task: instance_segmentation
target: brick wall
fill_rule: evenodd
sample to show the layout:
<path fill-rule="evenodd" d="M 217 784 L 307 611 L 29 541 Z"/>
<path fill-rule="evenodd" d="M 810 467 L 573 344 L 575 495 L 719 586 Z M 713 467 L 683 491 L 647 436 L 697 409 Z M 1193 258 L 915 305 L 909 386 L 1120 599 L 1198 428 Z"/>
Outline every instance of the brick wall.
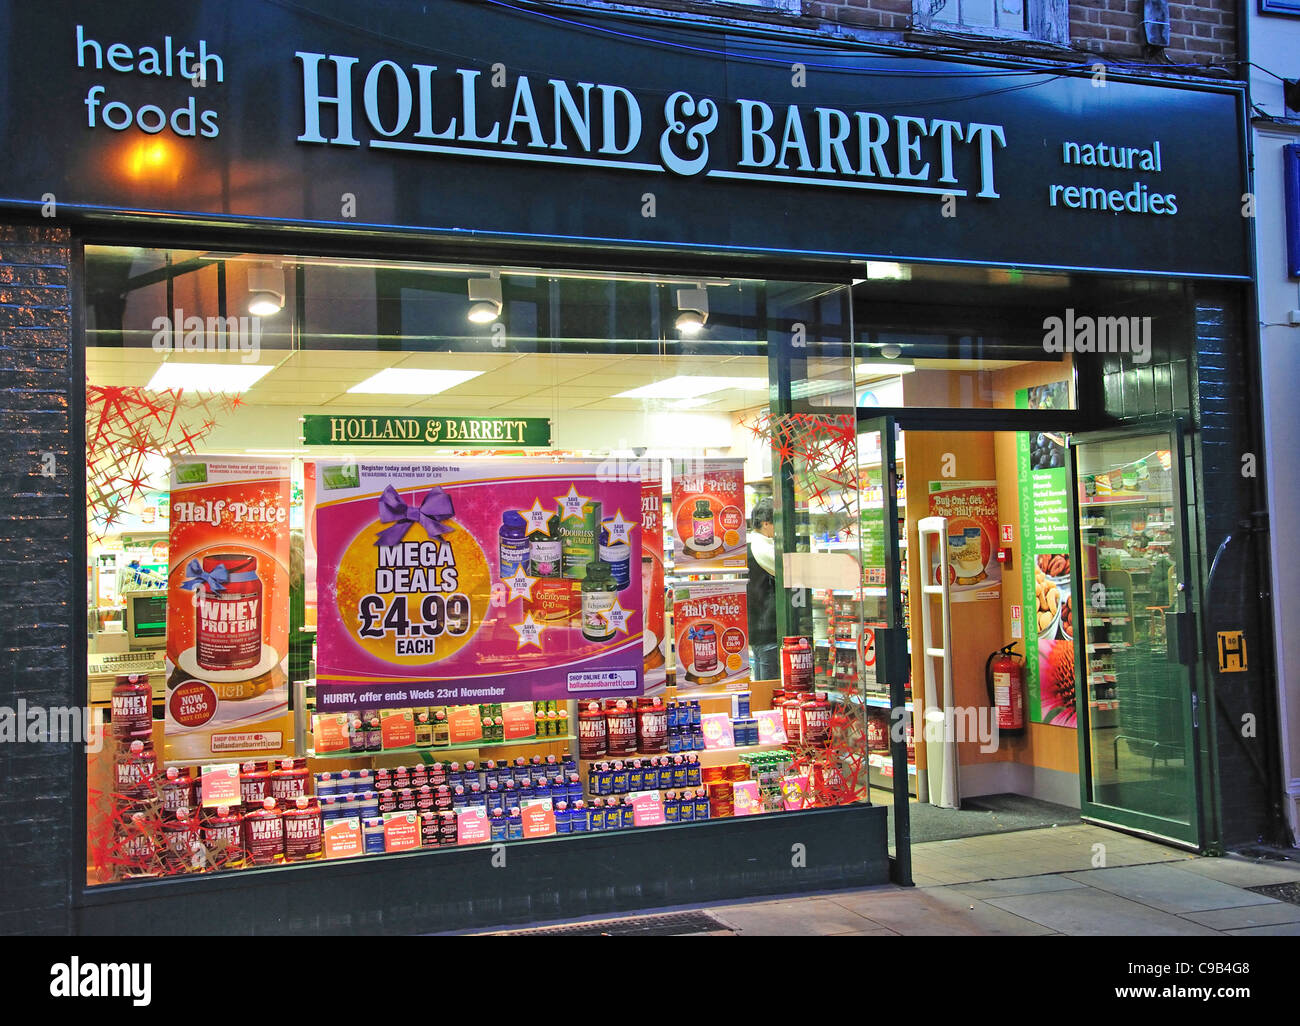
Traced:
<path fill-rule="evenodd" d="M 1236 17 L 1234 0 L 1196 0 L 1196 2 L 1170 3 L 1170 45 L 1164 52 L 1172 63 L 1220 63 L 1236 56 Z M 1125 57 L 1144 57 L 1143 0 L 1089 0 L 1070 4 L 1070 40 L 1075 47 L 1109 55 Z"/>
<path fill-rule="evenodd" d="M 1236 57 L 1236 17 L 1234 0 L 1197 0 L 1169 3 L 1171 39 L 1163 57 L 1148 51 L 1143 42 L 1143 0 L 1077 0 L 1068 4 L 1070 47 L 1113 58 L 1150 60 L 1154 64 L 1201 64 L 1222 63 Z M 747 4 L 690 0 L 630 0 L 626 4 L 601 0 L 570 0 L 572 6 L 600 9 L 621 8 L 687 13 L 715 20 L 794 26 L 808 30 L 891 42 L 902 41 L 913 29 L 913 0 L 797 0 L 773 0 L 768 4 Z M 969 46 L 987 52 L 1022 48 L 1020 44 L 1004 45 L 999 39 L 935 34 L 922 37 L 927 44 L 940 41 Z M 1037 56 L 1052 55 L 1038 47 Z"/>
<path fill-rule="evenodd" d="M 74 367 L 69 289 L 70 234 L 66 228 L 0 224 L 0 572 L 0 706 L 16 711 L 19 697 L 36 706 L 73 705 L 74 595 L 84 596 L 82 569 L 73 566 L 74 476 L 83 468 L 82 456 L 70 453 L 70 400 Z M 75 805 L 71 772 L 74 746 L 68 743 L 5 742 L 0 747 L 0 933 L 60 933 L 68 931 L 69 872 Z M 53 477 L 42 475 L 44 453 L 53 453 Z"/>

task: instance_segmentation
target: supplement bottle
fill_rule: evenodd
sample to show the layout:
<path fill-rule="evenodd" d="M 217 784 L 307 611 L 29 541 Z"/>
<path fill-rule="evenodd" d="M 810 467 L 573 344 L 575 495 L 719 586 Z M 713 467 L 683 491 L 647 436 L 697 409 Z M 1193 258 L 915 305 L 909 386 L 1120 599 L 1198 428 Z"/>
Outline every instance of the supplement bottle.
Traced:
<path fill-rule="evenodd" d="M 516 572 L 522 568 L 527 573 L 531 552 L 527 536 L 525 519 L 516 511 L 510 510 L 503 513 L 501 526 L 499 530 L 499 578 L 504 581 L 515 576 Z"/>
<path fill-rule="evenodd" d="M 610 617 L 610 613 L 617 599 L 617 593 L 609 564 L 598 559 L 587 564 L 586 576 L 581 585 L 582 617 L 582 634 L 585 639 L 595 642 L 604 642 L 615 638 L 616 629 Z"/>

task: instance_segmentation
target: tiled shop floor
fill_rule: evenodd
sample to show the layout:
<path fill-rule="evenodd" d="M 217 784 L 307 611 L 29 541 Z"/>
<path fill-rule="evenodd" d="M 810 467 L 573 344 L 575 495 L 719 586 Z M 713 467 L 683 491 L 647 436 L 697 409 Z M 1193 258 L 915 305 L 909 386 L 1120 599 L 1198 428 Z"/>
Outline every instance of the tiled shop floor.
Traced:
<path fill-rule="evenodd" d="M 1238 857 L 1205 858 L 1096 826 L 1081 824 L 918 844 L 913 848 L 914 888 L 888 886 L 797 895 L 706 907 L 724 928 L 709 935 L 817 936 L 966 935 L 1300 935 L 1300 907 L 1245 890 L 1254 886 L 1300 880 L 1300 862 L 1257 861 Z"/>

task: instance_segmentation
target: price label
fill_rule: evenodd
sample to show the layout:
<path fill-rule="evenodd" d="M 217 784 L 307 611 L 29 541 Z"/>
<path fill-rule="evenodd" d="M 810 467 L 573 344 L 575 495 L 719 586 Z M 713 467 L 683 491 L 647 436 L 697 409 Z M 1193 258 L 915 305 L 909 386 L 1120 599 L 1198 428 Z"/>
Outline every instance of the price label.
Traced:
<path fill-rule="evenodd" d="M 459 592 L 451 595 L 431 594 L 423 596 L 396 595 L 386 601 L 384 596 L 373 594 L 365 595 L 357 605 L 361 624 L 358 634 L 361 638 L 383 639 L 391 635 L 398 640 L 397 654 L 433 653 L 433 645 L 424 639 L 434 639 L 443 635 L 462 636 L 469 631 L 471 624 L 471 610 L 469 597 Z M 419 638 L 421 644 L 417 647 L 402 644 Z M 412 620 L 412 606 L 419 618 Z"/>

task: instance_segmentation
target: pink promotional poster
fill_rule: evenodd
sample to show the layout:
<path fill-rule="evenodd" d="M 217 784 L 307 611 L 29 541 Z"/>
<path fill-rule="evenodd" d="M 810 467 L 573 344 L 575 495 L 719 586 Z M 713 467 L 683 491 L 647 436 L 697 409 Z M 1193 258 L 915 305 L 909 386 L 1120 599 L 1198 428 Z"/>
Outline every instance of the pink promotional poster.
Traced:
<path fill-rule="evenodd" d="M 557 462 L 430 462 L 426 461 L 319 462 L 316 467 L 318 638 L 316 699 L 320 713 L 375 705 L 392 708 L 641 694 L 643 686 L 642 561 L 640 557 L 640 480 L 603 480 L 597 464 Z"/>

